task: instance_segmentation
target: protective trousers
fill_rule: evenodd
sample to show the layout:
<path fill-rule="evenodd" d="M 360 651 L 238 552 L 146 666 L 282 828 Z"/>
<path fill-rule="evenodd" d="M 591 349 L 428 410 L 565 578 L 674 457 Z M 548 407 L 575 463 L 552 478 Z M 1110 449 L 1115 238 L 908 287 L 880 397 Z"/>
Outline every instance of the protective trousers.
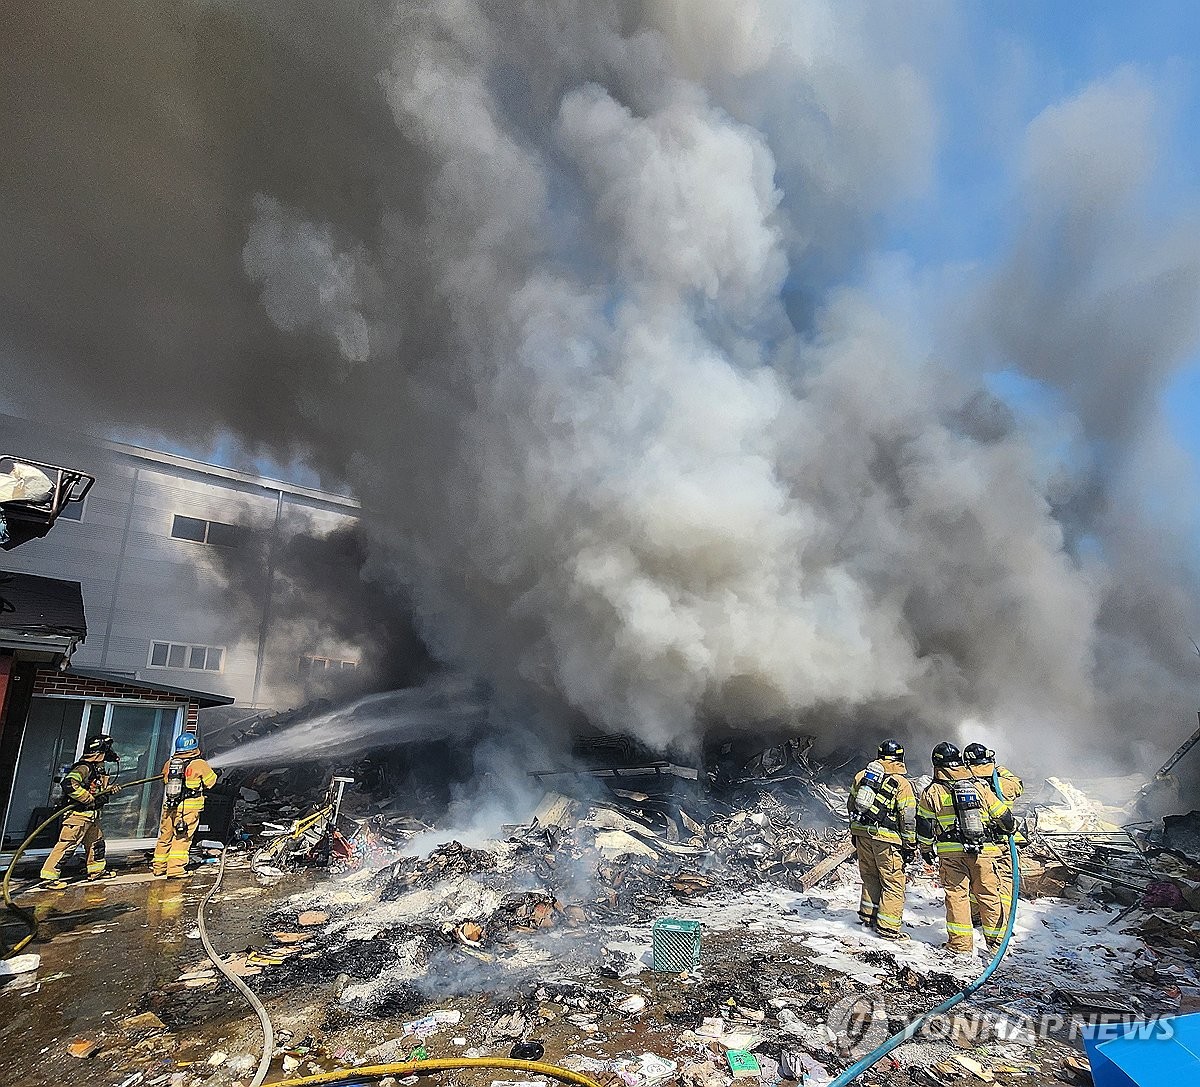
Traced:
<path fill-rule="evenodd" d="M 895 844 L 864 836 L 855 836 L 859 868 L 862 884 L 859 915 L 863 921 L 887 932 L 896 933 L 900 932 L 905 900 L 906 883 L 900 848 Z"/>
<path fill-rule="evenodd" d="M 939 858 L 940 879 L 944 887 L 948 949 L 955 952 L 972 953 L 974 945 L 970 898 L 974 896 L 979 910 L 985 939 L 989 948 L 997 947 L 1006 929 L 1007 913 L 1002 902 L 1000 878 L 997 868 L 998 857 L 994 855 L 978 855 L 960 852 L 942 853 Z"/>
<path fill-rule="evenodd" d="M 1004 852 L 994 858 L 998 881 L 1001 904 L 1006 927 L 1008 913 L 1011 909 L 1012 899 L 1013 881 L 1011 857 L 1006 847 Z M 975 926 L 981 926 L 981 918 L 977 902 L 973 893 L 971 894 L 972 921 Z"/>
<path fill-rule="evenodd" d="M 57 843 L 43 864 L 40 875 L 43 880 L 58 880 L 61 876 L 61 864 L 64 858 L 81 844 L 85 849 L 87 878 L 97 878 L 106 868 L 104 840 L 97 813 L 86 811 L 72 811 L 65 816 Z"/>
<path fill-rule="evenodd" d="M 164 808 L 152 863 L 153 874 L 171 877 L 185 877 L 192 839 L 197 829 L 201 815 L 200 811 L 187 811 Z"/>

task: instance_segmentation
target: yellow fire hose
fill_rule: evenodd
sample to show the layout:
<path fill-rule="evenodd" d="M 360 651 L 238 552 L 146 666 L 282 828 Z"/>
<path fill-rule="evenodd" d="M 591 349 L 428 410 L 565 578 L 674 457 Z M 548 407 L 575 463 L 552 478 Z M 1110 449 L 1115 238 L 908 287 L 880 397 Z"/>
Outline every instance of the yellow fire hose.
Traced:
<path fill-rule="evenodd" d="M 601 1087 L 597 1082 L 582 1074 L 545 1063 L 496 1057 L 431 1059 L 339 1070 L 272 1083 L 269 1087 L 312 1087 L 323 1085 L 370 1081 L 389 1076 L 401 1077 L 476 1068 L 499 1069 L 546 1076 L 577 1087 Z"/>
<path fill-rule="evenodd" d="M 36 937 L 38 929 L 38 922 L 34 913 L 16 904 L 12 897 L 10 889 L 11 877 L 21 857 L 37 837 L 48 827 L 68 810 L 69 805 L 65 805 L 57 810 L 36 828 L 20 845 L 14 854 L 5 872 L 2 883 L 3 903 L 6 909 L 29 927 L 30 932 L 4 953 L 3 958 L 9 958 L 16 955 Z M 127 788 L 161 780 L 161 773 L 154 776 L 118 784 L 105 792 L 108 796 Z"/>

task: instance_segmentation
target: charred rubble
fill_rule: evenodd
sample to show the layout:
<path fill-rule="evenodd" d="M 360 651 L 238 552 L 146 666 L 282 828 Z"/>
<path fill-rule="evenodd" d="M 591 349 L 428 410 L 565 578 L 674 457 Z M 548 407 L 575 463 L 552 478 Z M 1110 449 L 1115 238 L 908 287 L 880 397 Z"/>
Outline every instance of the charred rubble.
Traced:
<path fill-rule="evenodd" d="M 231 961 L 264 998 L 307 999 L 318 1009 L 309 1038 L 284 1040 L 279 1055 L 315 1070 L 425 1052 L 493 1054 L 532 1040 L 581 1070 L 616 1071 L 630 1087 L 674 1082 L 686 1087 L 729 1087 L 732 1072 L 718 1058 L 731 1047 L 755 1052 L 762 1078 L 798 1079 L 838 1070 L 852 1060 L 855 1034 L 882 1005 L 888 1032 L 957 991 L 973 973 L 929 953 L 908 956 L 867 936 L 856 940 L 837 934 L 836 911 L 851 911 L 858 884 L 843 811 L 858 754 L 838 751 L 819 759 L 803 737 L 743 760 L 695 769 L 660 760 L 530 773 L 545 794 L 530 819 L 470 845 L 438 830 L 451 790 L 426 770 L 445 753 L 416 749 L 377 754 L 350 764 L 312 763 L 240 771 L 229 838 L 242 850 L 235 861 L 277 892 L 259 919 L 262 933 Z M 1024 939 L 985 996 L 956 1014 L 940 1037 L 908 1044 L 862 1082 L 910 1084 L 1083 1082 L 1076 1026 L 1099 1017 L 1178 1013 L 1200 1006 L 1200 857 L 1190 851 L 1196 816 L 1139 824 L 1132 808 L 1102 805 L 1073 783 L 1053 777 L 1020 804 L 1022 896 L 1032 914 Z M 349 847 L 343 854 L 300 850 L 279 866 L 254 866 L 256 851 L 320 805 L 335 771 L 354 777 L 335 824 Z M 172 1027 L 218 1013 L 225 985 L 200 962 L 184 963 L 180 979 L 145 997 L 144 1006 Z M 652 971 L 646 937 L 658 917 L 718 918 L 705 928 L 699 965 L 682 973 Z M 934 872 L 914 871 L 909 890 L 941 926 Z M 1065 1017 L 1048 1035 L 1022 1028 L 1047 1010 Z M 673 1054 L 632 1068 L 638 1048 Z M 308 873 L 312 864 L 335 870 L 335 880 Z M 1114 938 L 1126 948 L 1124 960 L 1106 948 Z M 1055 927 L 1066 910 L 1074 927 Z"/>

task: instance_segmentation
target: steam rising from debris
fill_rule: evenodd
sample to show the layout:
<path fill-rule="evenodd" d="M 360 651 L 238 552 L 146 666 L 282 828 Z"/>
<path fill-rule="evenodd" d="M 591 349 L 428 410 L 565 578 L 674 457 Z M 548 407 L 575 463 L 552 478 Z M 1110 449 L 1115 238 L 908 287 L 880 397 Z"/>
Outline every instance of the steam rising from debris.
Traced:
<path fill-rule="evenodd" d="M 310 0 L 276 15 L 268 5 L 143 5 L 102 15 L 95 6 L 41 4 L 15 16 L 4 46 L 11 102 L 5 146 L 27 146 L 3 204 L 22 231 L 0 260 L 8 351 L 27 364 L 24 394 L 81 399 L 119 424 L 157 425 L 185 440 L 232 429 L 254 449 L 305 459 L 330 481 L 348 481 L 368 510 L 372 556 L 404 581 L 433 655 L 487 678 L 493 690 L 662 745 L 694 743 L 706 726 L 761 728 L 764 722 L 951 730 L 967 716 L 986 722 L 1027 755 L 1133 717 L 1142 735 L 1178 728 L 1189 631 L 1197 629 L 1192 573 L 1135 546 L 1142 514 L 1089 509 L 1086 496 L 1129 497 L 1123 463 L 1089 459 L 1096 441 L 1137 449 L 1160 384 L 1196 339 L 1197 248 L 1136 213 L 1151 172 L 1152 94 L 1129 75 L 1049 110 L 1029 128 L 1024 223 L 1010 262 L 979 292 L 970 356 L 933 366 L 915 354 L 910 331 L 845 282 L 870 250 L 871 221 L 928 175 L 937 124 L 925 47 L 935 16 L 846 4 L 753 2 L 369 3 L 350 10 Z M 1087 471 L 1059 472 L 972 378 L 987 352 L 1062 392 L 1079 424 Z"/>

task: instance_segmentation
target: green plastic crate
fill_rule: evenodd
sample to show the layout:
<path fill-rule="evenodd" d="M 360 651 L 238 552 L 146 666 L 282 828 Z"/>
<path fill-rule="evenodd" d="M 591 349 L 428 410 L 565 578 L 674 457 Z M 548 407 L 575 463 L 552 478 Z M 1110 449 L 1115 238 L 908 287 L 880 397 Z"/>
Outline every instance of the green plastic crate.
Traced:
<path fill-rule="evenodd" d="M 700 921 L 672 918 L 662 918 L 652 924 L 653 950 L 653 971 L 679 973 L 694 969 L 700 963 L 701 927 Z"/>

